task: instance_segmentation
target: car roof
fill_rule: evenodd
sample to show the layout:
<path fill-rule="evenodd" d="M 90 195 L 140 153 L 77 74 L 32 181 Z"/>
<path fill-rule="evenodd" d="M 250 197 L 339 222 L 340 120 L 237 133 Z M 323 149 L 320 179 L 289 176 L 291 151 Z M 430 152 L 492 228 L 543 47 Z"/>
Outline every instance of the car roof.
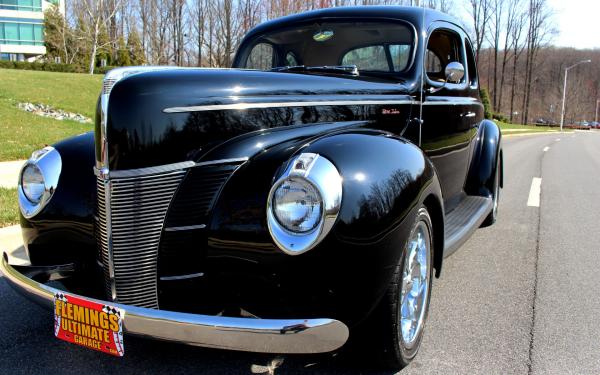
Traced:
<path fill-rule="evenodd" d="M 367 6 L 337 7 L 320 9 L 287 16 L 275 19 L 261 24 L 254 28 L 246 35 L 246 39 L 277 29 L 299 23 L 305 23 L 320 20 L 345 18 L 354 19 L 365 19 L 398 20 L 406 21 L 414 25 L 418 29 L 437 21 L 445 21 L 453 24 L 460 28 L 462 28 L 458 20 L 447 14 L 434 10 L 426 8 L 388 5 L 389 6 Z"/>

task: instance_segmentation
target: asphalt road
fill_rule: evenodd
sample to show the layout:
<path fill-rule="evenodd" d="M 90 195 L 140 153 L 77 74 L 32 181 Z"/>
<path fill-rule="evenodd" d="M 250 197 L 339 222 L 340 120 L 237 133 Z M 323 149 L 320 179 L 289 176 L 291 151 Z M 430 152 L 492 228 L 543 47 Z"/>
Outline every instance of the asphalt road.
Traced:
<path fill-rule="evenodd" d="M 505 139 L 505 187 L 502 192 L 498 222 L 494 226 L 480 230 L 456 253 L 446 260 L 441 278 L 434 281 L 429 321 L 424 342 L 417 359 L 402 374 L 442 373 L 533 374 L 600 373 L 600 258 L 598 242 L 600 234 L 600 132 L 579 132 L 572 134 L 524 136 Z M 126 357 L 119 359 L 64 343 L 54 338 L 52 332 L 52 315 L 18 296 L 5 283 L 0 283 L 0 373 L 52 373 L 120 374 L 127 373 L 268 373 L 269 369 L 276 373 L 374 373 L 370 361 L 357 361 L 355 354 L 279 357 L 196 348 L 126 337 Z M 540 207 L 530 206 L 530 188 L 534 177 L 542 178 Z"/>

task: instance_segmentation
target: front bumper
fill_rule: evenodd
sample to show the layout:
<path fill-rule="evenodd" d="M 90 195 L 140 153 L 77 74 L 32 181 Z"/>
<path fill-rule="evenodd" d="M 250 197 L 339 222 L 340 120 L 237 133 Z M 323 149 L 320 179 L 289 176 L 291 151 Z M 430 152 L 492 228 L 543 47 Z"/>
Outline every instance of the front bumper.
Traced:
<path fill-rule="evenodd" d="M 133 335 L 205 347 L 254 352 L 273 353 L 320 353 L 332 351 L 340 347 L 347 341 L 349 333 L 348 327 L 342 322 L 332 319 L 259 319 L 201 315 L 144 308 L 101 301 L 68 293 L 72 295 L 99 303 L 109 304 L 124 309 L 126 313 L 123 322 L 124 331 Z M 7 255 L 3 254 L 0 264 L 0 269 L 6 281 L 18 292 L 42 306 L 53 309 L 55 293 L 62 291 L 31 279 L 22 274 L 9 264 Z"/>

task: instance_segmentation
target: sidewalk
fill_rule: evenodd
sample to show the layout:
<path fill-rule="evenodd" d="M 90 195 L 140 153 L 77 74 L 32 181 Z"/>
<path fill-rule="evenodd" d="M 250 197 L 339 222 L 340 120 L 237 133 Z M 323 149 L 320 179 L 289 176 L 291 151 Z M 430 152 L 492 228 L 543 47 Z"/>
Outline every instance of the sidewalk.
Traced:
<path fill-rule="evenodd" d="M 15 225 L 10 227 L 0 228 L 0 253 L 7 252 L 9 259 L 9 263 L 15 265 L 25 265 L 30 264 L 24 248 L 21 233 L 21 229 L 19 225 Z"/>
<path fill-rule="evenodd" d="M 22 166 L 25 162 L 24 160 L 20 160 L 20 161 L 0 162 L 0 187 L 5 188 L 16 188 L 17 186 L 19 173 Z"/>

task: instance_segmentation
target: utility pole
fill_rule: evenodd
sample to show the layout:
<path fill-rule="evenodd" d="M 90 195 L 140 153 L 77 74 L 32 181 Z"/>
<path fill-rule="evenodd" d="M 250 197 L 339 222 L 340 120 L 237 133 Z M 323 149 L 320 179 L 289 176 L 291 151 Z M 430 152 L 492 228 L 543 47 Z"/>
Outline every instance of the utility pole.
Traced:
<path fill-rule="evenodd" d="M 597 99 L 596 103 L 595 120 L 596 124 L 598 121 L 598 112 L 600 103 L 600 99 Z"/>
<path fill-rule="evenodd" d="M 576 63 L 566 68 L 565 69 L 564 82 L 563 89 L 562 108 L 561 117 L 560 130 L 562 133 L 563 129 L 564 121 L 565 101 L 566 97 L 567 79 L 568 71 L 573 68 L 581 64 L 586 63 L 591 63 L 590 59 L 586 60 L 583 60 Z"/>

